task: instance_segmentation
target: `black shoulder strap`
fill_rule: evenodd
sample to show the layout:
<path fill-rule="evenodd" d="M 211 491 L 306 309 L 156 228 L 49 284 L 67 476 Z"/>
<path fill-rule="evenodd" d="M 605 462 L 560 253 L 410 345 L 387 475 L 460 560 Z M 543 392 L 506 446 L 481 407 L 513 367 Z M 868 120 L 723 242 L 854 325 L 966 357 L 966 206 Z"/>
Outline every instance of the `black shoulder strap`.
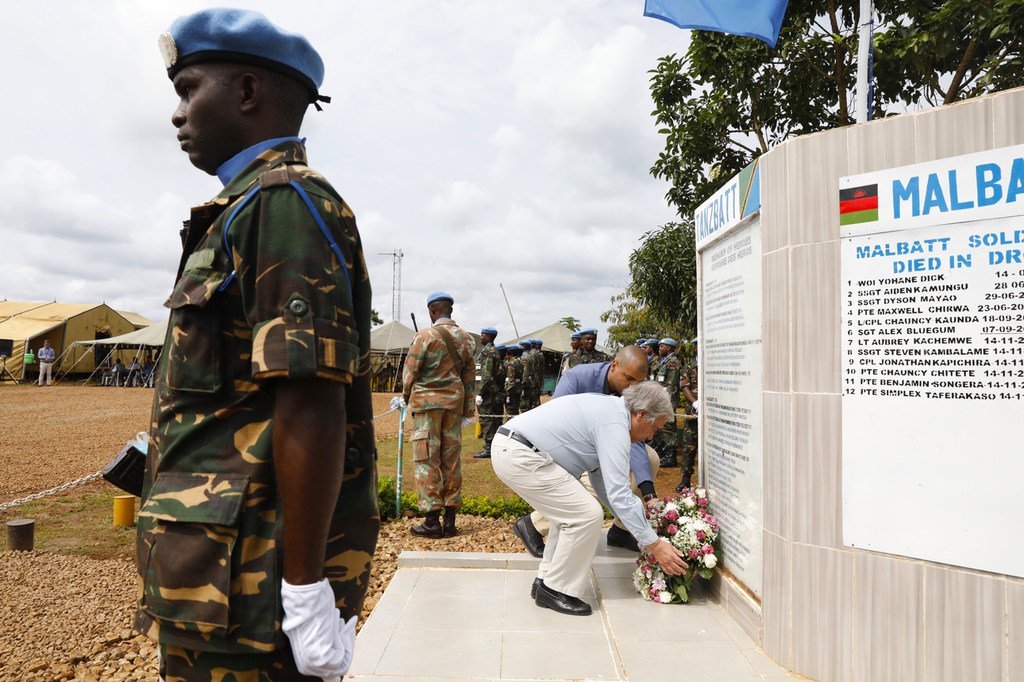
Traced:
<path fill-rule="evenodd" d="M 456 349 L 454 342 L 449 332 L 441 325 L 433 327 L 439 334 L 444 342 L 456 368 L 460 376 L 462 372 L 464 364 Z"/>

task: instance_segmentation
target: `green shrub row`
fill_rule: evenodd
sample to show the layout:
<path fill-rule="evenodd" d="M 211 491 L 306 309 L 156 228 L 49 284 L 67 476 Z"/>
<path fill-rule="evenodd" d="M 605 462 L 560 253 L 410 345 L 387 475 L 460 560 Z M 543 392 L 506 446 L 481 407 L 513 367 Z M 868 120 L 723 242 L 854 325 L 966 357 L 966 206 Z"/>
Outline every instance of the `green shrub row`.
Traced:
<path fill-rule="evenodd" d="M 533 508 L 518 496 L 491 498 L 484 496 L 464 496 L 459 513 L 485 517 L 513 519 L 531 512 Z M 396 497 L 395 478 L 391 476 L 382 476 L 378 482 L 378 503 L 381 520 L 396 518 Z M 401 502 L 401 515 L 423 516 L 419 509 L 415 492 L 403 490 Z"/>

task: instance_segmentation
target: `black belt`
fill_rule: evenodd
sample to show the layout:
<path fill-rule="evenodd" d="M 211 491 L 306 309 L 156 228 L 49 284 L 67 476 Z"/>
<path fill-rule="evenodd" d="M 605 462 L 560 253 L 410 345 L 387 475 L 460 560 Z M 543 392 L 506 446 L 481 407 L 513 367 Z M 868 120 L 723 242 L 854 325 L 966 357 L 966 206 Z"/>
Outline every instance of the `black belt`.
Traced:
<path fill-rule="evenodd" d="M 503 426 L 497 429 L 497 433 L 504 435 L 518 442 L 535 451 L 538 451 L 536 447 L 525 437 L 518 433 Z"/>

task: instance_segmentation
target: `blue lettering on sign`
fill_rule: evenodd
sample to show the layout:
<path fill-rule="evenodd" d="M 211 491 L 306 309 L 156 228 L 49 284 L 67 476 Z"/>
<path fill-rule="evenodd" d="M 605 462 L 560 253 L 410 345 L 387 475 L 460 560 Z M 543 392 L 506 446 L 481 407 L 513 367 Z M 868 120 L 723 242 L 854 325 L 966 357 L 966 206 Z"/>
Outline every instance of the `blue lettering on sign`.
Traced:
<path fill-rule="evenodd" d="M 1006 194 L 1006 202 L 1009 203 L 1015 202 L 1019 194 L 1024 193 L 1024 159 L 1018 157 L 1012 164 L 1010 181 Z"/>
<path fill-rule="evenodd" d="M 736 219 L 734 207 L 739 184 L 735 183 L 726 188 L 719 196 L 710 200 L 695 217 L 699 239 L 704 239 Z"/>
<path fill-rule="evenodd" d="M 1001 167 L 997 164 L 990 163 L 986 164 L 982 164 L 976 167 L 976 182 L 978 190 L 977 201 L 979 207 L 984 207 L 993 205 L 997 203 L 1002 199 L 1003 191 L 999 181 L 1001 178 Z"/>
<path fill-rule="evenodd" d="M 893 199 L 894 217 L 898 220 L 901 216 L 901 201 L 911 201 L 912 216 L 916 217 L 920 214 L 919 207 L 919 179 L 916 177 L 911 177 L 905 185 L 899 179 L 893 180 L 892 187 Z"/>
<path fill-rule="evenodd" d="M 940 214 L 992 206 L 1002 203 L 1013 203 L 1024 196 L 1024 158 L 1015 158 L 1010 166 L 1008 176 L 1004 176 L 1005 164 L 985 163 L 976 166 L 973 173 L 974 199 L 967 198 L 972 193 L 961 190 L 971 189 L 969 184 L 965 188 L 963 183 L 970 183 L 968 172 L 961 176 L 959 169 L 951 169 L 942 174 L 933 172 L 926 175 L 897 178 L 892 181 L 893 218 L 926 216 L 935 213 Z M 920 191 L 923 182 L 925 191 Z"/>

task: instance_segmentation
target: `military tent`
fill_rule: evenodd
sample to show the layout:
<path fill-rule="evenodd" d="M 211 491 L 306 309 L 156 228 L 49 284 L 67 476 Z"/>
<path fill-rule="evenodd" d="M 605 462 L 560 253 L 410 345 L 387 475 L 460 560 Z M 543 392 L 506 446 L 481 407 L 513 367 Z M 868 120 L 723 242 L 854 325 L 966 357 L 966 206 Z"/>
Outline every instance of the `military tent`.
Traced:
<path fill-rule="evenodd" d="M 47 339 L 56 352 L 55 374 L 60 371 L 91 372 L 97 360 L 92 349 L 74 345 L 76 341 L 93 340 L 122 334 L 135 330 L 133 323 L 106 304 L 70 304 L 58 303 L 2 301 L 0 305 L 0 356 L 4 356 L 4 368 L 19 381 L 26 378 L 25 356 L 30 349 L 34 354 Z M 28 366 L 28 372 L 38 372 L 38 362 Z"/>

